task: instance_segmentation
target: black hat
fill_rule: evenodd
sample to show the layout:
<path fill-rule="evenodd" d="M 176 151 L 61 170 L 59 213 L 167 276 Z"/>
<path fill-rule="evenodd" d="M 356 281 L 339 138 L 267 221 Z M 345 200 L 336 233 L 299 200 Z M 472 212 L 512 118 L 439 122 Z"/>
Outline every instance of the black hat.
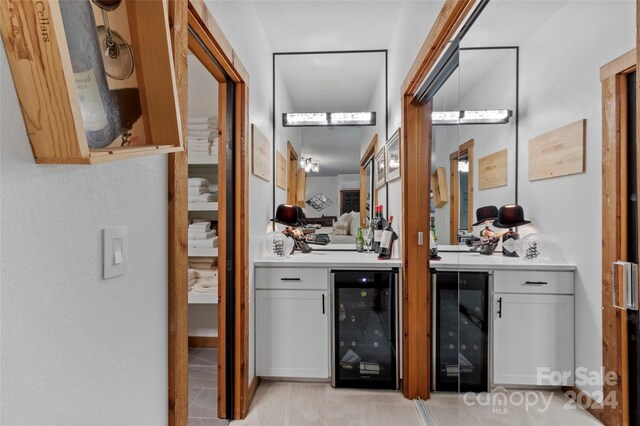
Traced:
<path fill-rule="evenodd" d="M 303 210 L 296 206 L 282 204 L 277 207 L 275 218 L 271 219 L 271 221 L 290 227 L 299 227 L 303 225 L 299 218 L 300 216 L 299 210 Z"/>
<path fill-rule="evenodd" d="M 498 208 L 495 206 L 486 206 L 476 209 L 476 216 L 477 222 L 472 225 L 477 226 L 482 224 L 488 221 L 494 221 L 498 219 Z"/>
<path fill-rule="evenodd" d="M 524 214 L 523 209 L 520 205 L 513 204 L 509 205 L 505 205 L 500 208 L 497 220 L 493 222 L 493 226 L 499 228 L 509 228 L 521 226 L 525 225 L 530 223 L 530 221 L 524 219 Z"/>

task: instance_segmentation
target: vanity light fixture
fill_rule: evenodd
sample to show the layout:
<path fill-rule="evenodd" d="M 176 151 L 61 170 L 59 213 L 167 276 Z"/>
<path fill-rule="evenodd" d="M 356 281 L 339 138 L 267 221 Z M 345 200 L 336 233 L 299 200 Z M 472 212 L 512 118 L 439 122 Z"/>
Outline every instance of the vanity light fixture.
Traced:
<path fill-rule="evenodd" d="M 328 126 L 376 126 L 376 112 L 330 112 L 328 113 L 283 113 L 282 123 L 283 127 L 305 127 Z"/>
<path fill-rule="evenodd" d="M 505 109 L 499 109 L 495 110 L 474 110 L 452 111 L 436 111 L 432 112 L 432 125 L 451 125 L 488 124 L 505 124 L 509 122 L 511 117 L 513 114 L 511 110 Z"/>

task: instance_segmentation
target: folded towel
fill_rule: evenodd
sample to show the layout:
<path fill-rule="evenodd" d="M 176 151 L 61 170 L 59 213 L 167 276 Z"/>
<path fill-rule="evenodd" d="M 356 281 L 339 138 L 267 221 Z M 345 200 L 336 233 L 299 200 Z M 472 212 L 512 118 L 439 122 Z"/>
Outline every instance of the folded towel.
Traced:
<path fill-rule="evenodd" d="M 213 287 L 204 287 L 198 284 L 195 284 L 190 290 L 191 293 L 208 294 L 212 294 L 217 295 L 218 291 L 217 286 Z"/>
<path fill-rule="evenodd" d="M 211 230 L 211 224 L 210 220 L 205 222 L 195 222 L 190 224 L 188 228 L 190 233 L 191 232 L 206 232 L 210 230 Z"/>
<path fill-rule="evenodd" d="M 216 198 L 216 195 L 211 193 L 204 193 L 206 194 L 194 195 L 189 195 L 188 198 L 188 202 L 194 203 L 203 202 L 214 202 Z"/>
<path fill-rule="evenodd" d="M 205 124 L 210 123 L 217 122 L 217 118 L 215 117 L 209 117 L 195 116 L 192 116 L 188 117 L 188 124 Z"/>
<path fill-rule="evenodd" d="M 215 137 L 215 133 L 213 130 L 195 131 L 188 130 L 188 139 L 199 138 L 206 138 Z"/>
<path fill-rule="evenodd" d="M 209 191 L 207 187 L 201 186 L 197 186 L 199 187 L 189 187 L 188 190 L 188 195 L 200 195 L 202 194 L 209 193 Z"/>
<path fill-rule="evenodd" d="M 196 268 L 198 269 L 194 269 L 194 273 L 197 278 L 213 277 L 217 277 L 218 273 L 217 270 L 210 269 L 204 268 Z"/>
<path fill-rule="evenodd" d="M 193 187 L 206 186 L 206 187 L 210 186 L 210 184 L 208 180 L 203 178 L 199 178 L 197 177 L 195 178 L 189 178 L 188 181 L 188 185 L 189 187 Z"/>
<path fill-rule="evenodd" d="M 208 155 L 212 154 L 212 150 L 210 147 L 206 146 L 193 146 L 189 145 L 188 147 L 188 151 L 191 155 L 191 153 L 199 155 L 203 155 L 204 154 Z"/>
<path fill-rule="evenodd" d="M 188 123 L 188 130 L 191 131 L 200 131 L 213 130 L 213 128 L 212 123 Z"/>
<path fill-rule="evenodd" d="M 189 247 L 198 248 L 210 248 L 217 247 L 217 237 L 213 237 L 215 238 L 205 239 L 189 239 L 188 241 L 188 245 Z"/>
<path fill-rule="evenodd" d="M 216 230 L 206 231 L 189 230 L 188 233 L 188 239 L 191 240 L 205 240 L 210 239 L 216 236 Z"/>

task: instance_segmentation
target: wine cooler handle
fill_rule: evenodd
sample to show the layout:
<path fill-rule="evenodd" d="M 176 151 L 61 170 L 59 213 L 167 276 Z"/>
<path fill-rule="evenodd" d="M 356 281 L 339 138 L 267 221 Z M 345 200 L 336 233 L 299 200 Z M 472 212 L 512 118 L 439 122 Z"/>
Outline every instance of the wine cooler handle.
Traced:
<path fill-rule="evenodd" d="M 502 297 L 501 297 L 497 299 L 498 303 L 498 308 L 497 313 L 499 318 L 502 318 Z"/>
<path fill-rule="evenodd" d="M 324 316 L 325 312 L 325 294 L 322 294 L 322 313 Z"/>
<path fill-rule="evenodd" d="M 630 262 L 617 261 L 612 263 L 612 303 L 613 307 L 622 310 L 638 310 L 638 288 L 639 284 L 638 275 L 638 265 Z M 617 292 L 622 291 L 621 297 Z M 619 303 L 620 299 L 622 303 Z"/>

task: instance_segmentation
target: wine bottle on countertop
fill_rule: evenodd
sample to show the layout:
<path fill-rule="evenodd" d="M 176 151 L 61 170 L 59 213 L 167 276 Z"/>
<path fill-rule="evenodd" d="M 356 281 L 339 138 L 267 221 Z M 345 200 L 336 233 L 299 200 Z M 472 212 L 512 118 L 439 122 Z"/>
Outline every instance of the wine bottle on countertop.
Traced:
<path fill-rule="evenodd" d="M 109 146 L 120 135 L 120 117 L 118 105 L 109 89 L 97 33 L 95 19 L 91 5 L 89 1 L 63 1 L 59 4 L 73 70 L 76 90 L 79 101 L 80 110 L 89 148 L 101 148 Z"/>
<path fill-rule="evenodd" d="M 372 231 L 374 235 L 373 244 L 373 248 L 374 252 L 379 253 L 379 244 L 381 239 L 382 233 L 382 227 L 380 227 L 380 205 L 375 206 L 375 213 L 374 217 L 371 222 L 370 226 Z"/>
<path fill-rule="evenodd" d="M 374 230 L 374 250 L 376 253 L 380 253 L 380 246 L 382 239 L 383 231 L 387 225 L 387 221 L 384 217 L 383 210 L 384 212 L 384 208 L 381 204 L 377 207 L 378 211 L 378 221 Z M 377 240 L 377 245 L 376 243 Z"/>
<path fill-rule="evenodd" d="M 394 242 L 398 239 L 396 232 L 392 229 L 393 216 L 391 216 L 388 223 L 386 225 L 382 235 L 382 239 L 380 245 L 380 250 L 378 258 L 381 260 L 390 259 L 392 254 Z"/>

